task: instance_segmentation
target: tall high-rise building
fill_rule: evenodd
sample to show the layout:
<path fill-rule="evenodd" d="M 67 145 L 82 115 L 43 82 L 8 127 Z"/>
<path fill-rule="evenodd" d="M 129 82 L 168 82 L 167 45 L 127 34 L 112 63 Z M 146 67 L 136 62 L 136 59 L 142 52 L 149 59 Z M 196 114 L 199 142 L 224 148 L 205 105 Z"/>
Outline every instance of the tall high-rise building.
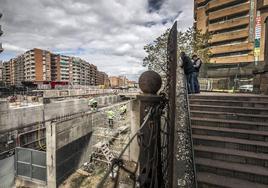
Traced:
<path fill-rule="evenodd" d="M 39 49 L 34 49 L 30 50 L 23 54 L 24 59 L 22 60 L 24 65 L 24 81 L 33 82 L 42 84 L 44 82 L 51 81 L 51 53 L 45 50 Z"/>
<path fill-rule="evenodd" d="M 261 3 L 267 3 L 267 0 L 194 0 L 195 4 L 194 9 L 195 27 L 203 32 L 209 32 L 211 36 L 209 43 L 212 52 L 211 63 L 248 63 L 256 61 L 263 61 L 264 56 L 263 55 L 264 51 L 263 47 L 265 42 L 264 35 L 264 16 L 258 9 Z"/>

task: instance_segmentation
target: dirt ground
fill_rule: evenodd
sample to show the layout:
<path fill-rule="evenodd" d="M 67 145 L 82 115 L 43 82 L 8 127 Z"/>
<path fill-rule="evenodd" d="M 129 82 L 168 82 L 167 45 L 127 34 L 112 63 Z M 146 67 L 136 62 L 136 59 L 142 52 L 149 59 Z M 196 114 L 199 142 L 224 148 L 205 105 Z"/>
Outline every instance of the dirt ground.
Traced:
<path fill-rule="evenodd" d="M 106 167 L 102 166 L 97 166 L 95 170 L 91 173 L 81 170 L 81 169 L 72 174 L 69 178 L 62 183 L 59 188 L 96 188 L 97 184 L 100 182 L 106 171 Z M 133 181 L 129 178 L 129 174 L 121 170 L 120 173 L 119 183 L 120 182 L 119 188 L 128 188 L 133 187 Z M 114 183 L 110 177 L 106 180 L 106 184 L 103 188 L 112 188 L 114 187 Z M 135 168 L 135 167 L 134 163 L 127 162 L 126 164 L 126 168 L 134 172 Z"/>

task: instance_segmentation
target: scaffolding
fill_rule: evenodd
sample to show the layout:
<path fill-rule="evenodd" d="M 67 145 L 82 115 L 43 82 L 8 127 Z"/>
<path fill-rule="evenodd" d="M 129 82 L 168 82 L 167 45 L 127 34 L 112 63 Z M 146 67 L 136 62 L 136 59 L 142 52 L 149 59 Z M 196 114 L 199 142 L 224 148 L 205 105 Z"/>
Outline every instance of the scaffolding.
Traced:
<path fill-rule="evenodd" d="M 125 124 L 127 125 L 120 126 L 116 128 L 105 128 L 101 127 L 95 128 L 93 135 L 94 136 L 94 140 L 96 140 L 96 144 L 93 145 L 93 151 L 91 157 L 91 162 L 94 163 L 99 163 L 99 162 L 107 164 L 109 167 L 111 164 L 113 159 L 118 156 L 120 152 L 130 139 L 130 128 L 129 124 Z M 130 156 L 126 152 L 125 157 L 126 157 Z"/>

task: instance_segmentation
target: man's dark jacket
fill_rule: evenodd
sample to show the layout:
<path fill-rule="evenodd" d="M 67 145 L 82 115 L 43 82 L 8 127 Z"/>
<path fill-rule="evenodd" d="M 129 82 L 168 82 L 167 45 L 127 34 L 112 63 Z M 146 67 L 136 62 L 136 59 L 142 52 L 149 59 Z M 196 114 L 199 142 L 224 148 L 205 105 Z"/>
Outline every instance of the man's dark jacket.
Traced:
<path fill-rule="evenodd" d="M 182 66 L 184 70 L 184 73 L 187 75 L 193 72 L 195 72 L 195 70 L 192 63 L 191 59 L 186 55 L 182 57 L 181 56 L 182 62 Z"/>

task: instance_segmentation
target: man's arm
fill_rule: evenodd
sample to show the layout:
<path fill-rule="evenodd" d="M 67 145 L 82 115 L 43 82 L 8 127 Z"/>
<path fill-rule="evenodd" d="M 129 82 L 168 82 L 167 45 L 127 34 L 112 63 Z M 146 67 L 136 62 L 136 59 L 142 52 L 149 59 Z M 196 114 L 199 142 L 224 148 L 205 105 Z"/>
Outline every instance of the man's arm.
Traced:
<path fill-rule="evenodd" d="M 201 60 L 200 59 L 196 61 L 193 65 L 195 68 L 199 68 L 201 64 Z"/>

